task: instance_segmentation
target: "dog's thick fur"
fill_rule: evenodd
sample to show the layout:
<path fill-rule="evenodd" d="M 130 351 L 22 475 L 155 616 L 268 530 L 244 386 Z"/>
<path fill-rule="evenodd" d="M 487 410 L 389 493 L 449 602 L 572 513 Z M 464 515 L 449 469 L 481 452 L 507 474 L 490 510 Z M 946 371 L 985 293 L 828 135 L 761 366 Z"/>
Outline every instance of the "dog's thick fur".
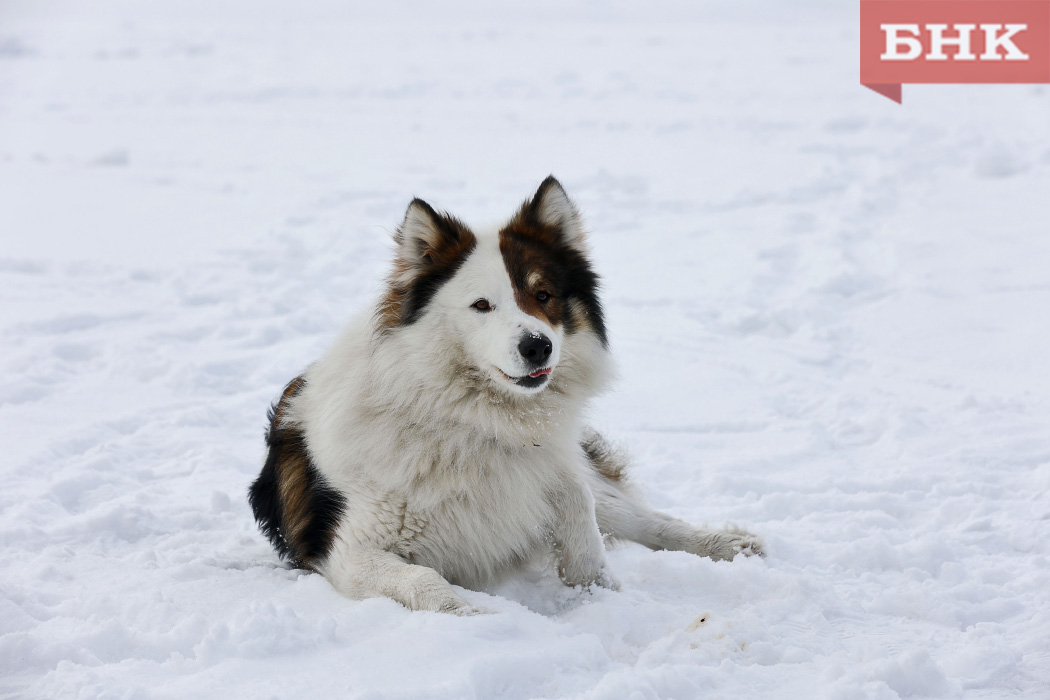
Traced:
<path fill-rule="evenodd" d="M 580 423 L 585 402 L 602 389 L 611 371 L 604 319 L 580 217 L 559 183 L 551 176 L 502 228 L 488 235 L 477 234 L 458 220 L 414 199 L 398 231 L 396 260 L 385 293 L 374 312 L 352 324 L 326 355 L 287 386 L 270 415 L 267 460 L 249 495 L 256 519 L 279 553 L 296 565 L 322 572 L 337 590 L 352 598 L 388 596 L 413 609 L 467 614 L 474 611 L 449 584 L 478 588 L 543 553 L 554 555 L 560 577 L 568 585 L 617 587 L 606 568 L 603 535 L 635 541 L 654 549 L 683 550 L 716 559 L 761 553 L 761 542 L 748 532 L 702 530 L 650 509 L 626 481 L 624 459 L 597 434 Z"/>

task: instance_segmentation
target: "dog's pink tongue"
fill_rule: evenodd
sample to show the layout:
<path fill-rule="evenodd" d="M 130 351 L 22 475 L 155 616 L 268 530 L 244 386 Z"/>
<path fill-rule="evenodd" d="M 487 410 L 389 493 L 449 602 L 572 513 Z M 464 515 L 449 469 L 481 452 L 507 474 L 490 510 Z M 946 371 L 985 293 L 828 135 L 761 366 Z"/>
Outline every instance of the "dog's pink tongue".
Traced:
<path fill-rule="evenodd" d="M 549 374 L 552 369 L 548 368 L 546 369 L 542 369 L 528 375 L 531 378 L 537 378 L 541 376 Z"/>

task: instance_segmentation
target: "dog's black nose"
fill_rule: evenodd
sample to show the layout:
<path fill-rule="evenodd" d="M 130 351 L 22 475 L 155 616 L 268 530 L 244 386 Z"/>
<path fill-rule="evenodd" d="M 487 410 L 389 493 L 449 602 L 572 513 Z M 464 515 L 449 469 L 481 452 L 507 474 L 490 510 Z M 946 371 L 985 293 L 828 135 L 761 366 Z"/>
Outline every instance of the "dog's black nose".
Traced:
<path fill-rule="evenodd" d="M 553 347 L 551 342 L 545 335 L 526 335 L 520 342 L 518 347 L 521 355 L 527 363 L 539 367 L 545 366 L 546 362 L 552 353 Z"/>

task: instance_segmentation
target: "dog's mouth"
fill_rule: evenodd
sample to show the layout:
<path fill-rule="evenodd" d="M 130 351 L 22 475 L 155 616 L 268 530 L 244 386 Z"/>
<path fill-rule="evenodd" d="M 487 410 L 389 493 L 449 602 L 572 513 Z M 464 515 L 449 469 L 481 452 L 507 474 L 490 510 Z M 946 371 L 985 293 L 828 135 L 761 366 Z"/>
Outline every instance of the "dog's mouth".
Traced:
<path fill-rule="evenodd" d="M 510 382 L 524 388 L 531 389 L 537 388 L 542 386 L 547 382 L 552 371 L 552 368 L 548 367 L 536 371 L 527 375 L 519 377 L 512 377 L 501 370 L 496 369 Z"/>

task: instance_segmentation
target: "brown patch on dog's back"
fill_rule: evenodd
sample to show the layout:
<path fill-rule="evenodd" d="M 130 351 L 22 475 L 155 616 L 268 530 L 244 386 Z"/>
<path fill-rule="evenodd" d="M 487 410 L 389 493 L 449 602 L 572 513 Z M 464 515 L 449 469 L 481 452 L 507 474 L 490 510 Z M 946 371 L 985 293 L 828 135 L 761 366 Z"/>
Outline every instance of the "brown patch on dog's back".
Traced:
<path fill-rule="evenodd" d="M 258 524 L 280 555 L 299 567 L 314 569 L 327 557 L 339 520 L 346 508 L 345 498 L 326 483 L 311 461 L 301 429 L 286 418 L 289 405 L 305 385 L 305 379 L 297 376 L 284 390 L 278 403 L 272 407 L 269 416 L 270 426 L 266 435 L 268 449 L 267 458 L 260 475 L 250 488 L 249 501 Z"/>
<path fill-rule="evenodd" d="M 290 401 L 297 396 L 305 385 L 305 378 L 302 376 L 298 376 L 289 383 L 282 392 L 282 395 L 278 403 L 273 410 L 273 415 L 270 421 L 282 421 Z"/>

